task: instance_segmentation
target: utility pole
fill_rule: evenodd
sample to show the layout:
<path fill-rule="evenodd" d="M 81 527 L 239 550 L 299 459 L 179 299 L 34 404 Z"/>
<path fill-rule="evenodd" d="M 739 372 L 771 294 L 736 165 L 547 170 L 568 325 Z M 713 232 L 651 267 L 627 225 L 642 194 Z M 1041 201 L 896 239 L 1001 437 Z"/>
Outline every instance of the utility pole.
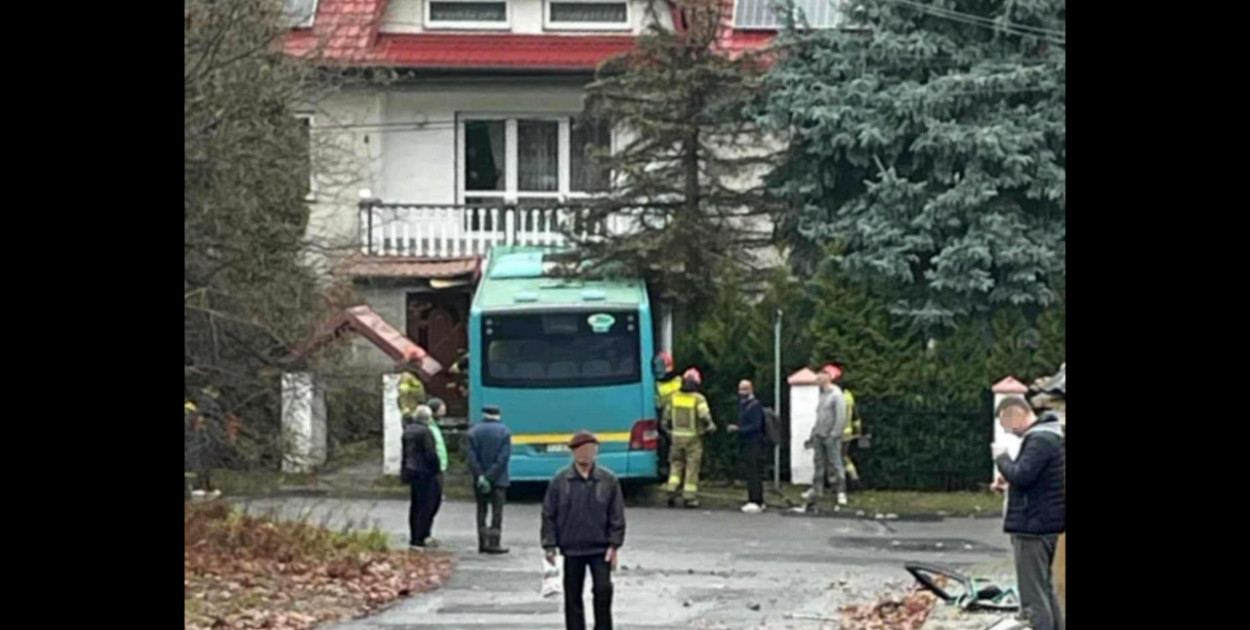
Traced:
<path fill-rule="evenodd" d="M 781 348 L 782 310 L 778 309 L 776 313 L 774 348 L 774 398 L 777 417 L 779 421 L 782 417 L 781 378 Z M 774 444 L 774 489 L 780 492 L 780 444 Z"/>

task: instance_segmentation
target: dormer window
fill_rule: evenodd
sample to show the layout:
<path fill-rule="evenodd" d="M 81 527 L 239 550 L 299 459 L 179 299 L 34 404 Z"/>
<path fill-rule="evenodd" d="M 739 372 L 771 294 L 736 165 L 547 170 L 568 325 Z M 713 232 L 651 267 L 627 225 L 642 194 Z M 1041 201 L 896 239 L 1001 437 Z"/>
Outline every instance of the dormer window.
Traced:
<path fill-rule="evenodd" d="M 430 0 L 425 3 L 425 26 L 430 29 L 488 30 L 506 30 L 510 28 L 509 2 L 503 1 L 460 0 Z"/>
<path fill-rule="evenodd" d="M 544 29 L 551 30 L 631 30 L 630 2 L 619 0 L 544 0 Z"/>
<path fill-rule="evenodd" d="M 784 24 L 782 14 L 787 6 L 784 0 L 735 0 L 734 27 L 747 30 L 780 30 Z M 843 10 L 846 0 L 793 0 L 794 17 L 801 24 L 805 23 L 812 29 L 835 28 L 843 25 Z"/>
<path fill-rule="evenodd" d="M 311 28 L 314 22 L 318 3 L 318 0 L 283 0 L 283 18 L 288 26 L 292 28 Z"/>

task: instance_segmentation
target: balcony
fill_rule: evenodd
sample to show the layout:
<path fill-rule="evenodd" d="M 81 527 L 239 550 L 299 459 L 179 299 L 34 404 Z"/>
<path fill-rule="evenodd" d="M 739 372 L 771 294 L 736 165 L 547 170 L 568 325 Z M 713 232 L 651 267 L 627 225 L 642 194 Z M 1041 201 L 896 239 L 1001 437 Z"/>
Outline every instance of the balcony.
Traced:
<path fill-rule="evenodd" d="M 437 258 L 456 258 L 485 255 L 493 245 L 526 245 L 559 247 L 567 244 L 566 232 L 590 238 L 607 234 L 624 234 L 637 228 L 637 217 L 626 214 L 615 215 L 594 225 L 586 218 L 584 209 L 570 206 L 548 207 L 529 207 L 514 205 L 480 206 L 388 203 L 368 199 L 359 204 L 361 240 L 361 253 L 370 256 Z"/>

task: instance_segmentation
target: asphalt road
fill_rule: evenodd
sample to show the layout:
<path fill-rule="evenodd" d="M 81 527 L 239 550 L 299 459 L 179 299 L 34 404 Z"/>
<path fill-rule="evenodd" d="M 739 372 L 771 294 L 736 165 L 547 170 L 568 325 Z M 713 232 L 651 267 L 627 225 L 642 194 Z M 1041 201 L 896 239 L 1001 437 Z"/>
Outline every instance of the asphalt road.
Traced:
<path fill-rule="evenodd" d="M 966 567 L 1009 560 L 1009 544 L 997 519 L 953 519 L 924 523 L 785 516 L 770 511 L 757 516 L 728 511 L 635 508 L 627 510 L 627 534 L 615 583 L 614 618 L 617 629 L 727 629 L 750 628 L 809 630 L 837 627 L 814 619 L 788 618 L 787 614 L 836 617 L 839 606 L 867 601 L 886 586 L 911 584 L 902 564 L 909 559 Z M 477 555 L 473 503 L 445 502 L 435 524 L 433 535 L 458 556 L 455 575 L 443 588 L 405 600 L 377 616 L 335 626 L 336 630 L 503 629 L 563 628 L 562 600 L 540 598 L 539 505 L 509 505 L 504 512 L 504 544 L 513 550 L 506 556 Z M 393 535 L 396 545 L 406 544 L 407 502 L 336 499 L 262 499 L 250 502 L 251 509 L 279 509 L 287 517 L 303 516 L 338 527 L 349 521 L 364 527 L 376 525 Z M 587 575 L 586 609 L 590 628 L 590 595 Z"/>

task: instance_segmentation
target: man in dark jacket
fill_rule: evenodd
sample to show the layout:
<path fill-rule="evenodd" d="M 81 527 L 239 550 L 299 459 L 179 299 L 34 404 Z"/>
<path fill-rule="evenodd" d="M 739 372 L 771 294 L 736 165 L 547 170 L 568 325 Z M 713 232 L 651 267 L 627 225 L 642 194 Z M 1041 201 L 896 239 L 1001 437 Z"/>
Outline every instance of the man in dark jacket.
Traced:
<path fill-rule="evenodd" d="M 762 404 L 755 398 L 751 381 L 743 379 L 738 386 L 739 403 L 738 424 L 728 426 L 729 432 L 738 434 L 740 459 L 744 468 L 748 492 L 748 503 L 741 508 L 744 513 L 756 514 L 762 512 L 765 506 L 763 494 L 762 476 L 766 446 L 765 412 Z"/>
<path fill-rule="evenodd" d="M 574 464 L 558 472 L 547 487 L 542 510 L 541 542 L 549 562 L 554 562 L 557 548 L 563 555 L 566 630 L 584 630 L 586 626 L 583 597 L 586 568 L 590 569 L 593 581 L 593 605 L 596 630 L 612 630 L 611 606 L 613 593 L 611 574 L 617 563 L 617 551 L 623 544 L 625 531 L 624 502 L 620 484 L 615 474 L 595 463 L 599 440 L 592 434 L 583 430 L 575 435 L 568 445 L 573 452 Z"/>
<path fill-rule="evenodd" d="M 423 550 L 431 534 L 433 511 L 437 497 L 437 477 L 439 473 L 439 460 L 435 440 L 428 424 L 432 418 L 432 412 L 428 406 L 420 405 L 414 410 L 404 413 L 402 420 L 404 427 L 402 438 L 402 458 L 401 479 L 411 486 L 411 500 L 409 514 L 410 550 Z"/>
<path fill-rule="evenodd" d="M 1010 397 L 1000 403 L 996 412 L 1004 429 L 1023 438 L 1017 458 L 1013 462 L 1004 445 L 995 444 L 991 448 L 995 463 L 1008 485 L 1008 501 L 1003 530 L 1011 535 L 1016 565 L 1018 589 L 1021 601 L 1021 618 L 1035 630 L 1063 630 L 1062 616 L 1053 583 L 1051 570 L 1059 535 L 1065 531 L 1065 453 L 1063 436 L 1057 415 L 1046 412 L 1039 420 L 1024 398 Z"/>
<path fill-rule="evenodd" d="M 479 553 L 502 554 L 510 551 L 500 546 L 502 517 L 507 488 L 510 484 L 509 465 L 511 452 L 510 431 L 500 422 L 501 416 L 499 407 L 487 406 L 483 410 L 483 420 L 472 427 L 468 434 L 467 460 L 475 485 L 475 495 L 477 507 L 477 526 L 479 541 Z M 491 513 L 491 525 L 487 529 L 486 522 L 488 507 Z"/>

